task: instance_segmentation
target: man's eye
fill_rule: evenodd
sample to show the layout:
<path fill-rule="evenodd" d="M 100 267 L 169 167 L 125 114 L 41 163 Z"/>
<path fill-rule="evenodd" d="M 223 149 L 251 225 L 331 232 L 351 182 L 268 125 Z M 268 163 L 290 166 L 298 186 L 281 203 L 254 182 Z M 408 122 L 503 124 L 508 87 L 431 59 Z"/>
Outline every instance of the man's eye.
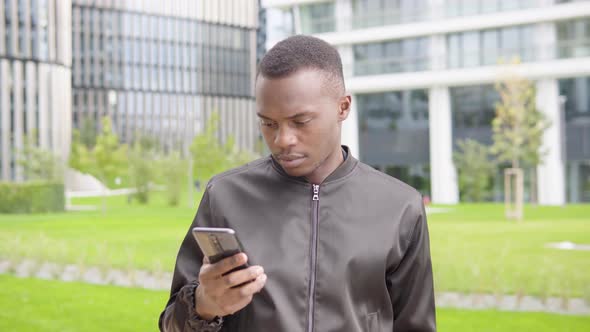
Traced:
<path fill-rule="evenodd" d="M 275 124 L 274 123 L 269 121 L 266 121 L 262 120 L 261 123 L 262 126 L 271 127 Z"/>
<path fill-rule="evenodd" d="M 308 119 L 306 120 L 298 121 L 294 121 L 295 124 L 299 126 L 305 125 L 306 124 L 310 122 L 312 120 Z"/>

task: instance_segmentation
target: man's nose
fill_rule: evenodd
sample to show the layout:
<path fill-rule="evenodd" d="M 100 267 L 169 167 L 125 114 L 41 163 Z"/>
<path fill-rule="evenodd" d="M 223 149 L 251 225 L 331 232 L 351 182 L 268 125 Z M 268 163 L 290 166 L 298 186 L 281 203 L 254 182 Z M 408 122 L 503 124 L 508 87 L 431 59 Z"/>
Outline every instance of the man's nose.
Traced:
<path fill-rule="evenodd" d="M 297 138 L 295 134 L 292 129 L 285 126 L 286 127 L 280 128 L 279 129 L 275 137 L 275 144 L 279 147 L 283 149 L 286 148 L 293 146 L 297 143 Z"/>

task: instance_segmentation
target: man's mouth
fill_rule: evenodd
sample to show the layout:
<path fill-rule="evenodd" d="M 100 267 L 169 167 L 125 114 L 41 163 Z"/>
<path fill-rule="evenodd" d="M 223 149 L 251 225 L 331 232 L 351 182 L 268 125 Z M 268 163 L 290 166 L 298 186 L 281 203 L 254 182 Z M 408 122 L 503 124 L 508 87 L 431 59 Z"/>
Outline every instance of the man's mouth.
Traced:
<path fill-rule="evenodd" d="M 301 165 L 302 162 L 304 161 L 305 157 L 301 155 L 279 155 L 275 157 L 284 168 L 295 168 Z"/>

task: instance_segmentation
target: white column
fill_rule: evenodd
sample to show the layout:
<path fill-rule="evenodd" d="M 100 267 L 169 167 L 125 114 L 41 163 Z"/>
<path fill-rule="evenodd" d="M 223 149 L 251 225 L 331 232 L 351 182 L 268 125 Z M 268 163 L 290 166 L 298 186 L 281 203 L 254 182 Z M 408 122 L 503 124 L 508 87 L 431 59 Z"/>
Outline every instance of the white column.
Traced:
<path fill-rule="evenodd" d="M 459 199 L 457 176 L 455 168 L 452 159 L 453 148 L 452 145 L 452 121 L 450 99 L 450 94 L 447 87 L 435 87 L 429 90 L 429 97 L 430 159 L 432 198 L 432 203 L 445 204 L 453 204 L 458 203 Z"/>
<path fill-rule="evenodd" d="M 429 15 L 431 20 L 439 18 L 444 17 L 445 4 L 445 0 L 430 0 L 428 1 L 429 5 Z"/>
<path fill-rule="evenodd" d="M 0 135 L 0 179 L 6 181 L 10 181 L 10 164 L 11 156 L 10 152 L 11 148 L 9 144 L 10 142 L 10 123 L 9 100 L 10 102 L 9 93 L 9 88 L 12 84 L 11 79 L 12 76 L 9 72 L 10 69 L 8 60 L 0 59 L 0 111 Z"/>
<path fill-rule="evenodd" d="M 6 54 L 5 47 L 5 28 L 5 23 L 4 19 L 0 19 L 0 36 L 4 36 L 4 38 L 0 38 L 0 54 Z M 0 13 L 5 13 L 4 2 L 5 1 L 0 1 Z M 2 177 L 0 174 L 0 179 L 2 179 Z M 0 169 L 1 171 L 1 166 Z"/>
<path fill-rule="evenodd" d="M 347 119 L 342 124 L 341 140 L 342 144 L 347 145 L 350 149 L 350 151 L 355 158 L 359 158 L 360 155 L 358 133 L 358 112 L 356 100 L 356 96 L 352 95 L 352 99 L 351 108 Z M 351 45 L 346 45 L 338 47 L 338 49 L 342 60 L 343 68 L 343 73 L 345 78 L 353 76 L 354 64 L 354 59 L 352 47 Z M 350 2 L 348 6 L 350 9 Z M 341 8 L 340 10 L 345 10 Z"/>
<path fill-rule="evenodd" d="M 22 152 L 24 145 L 23 136 L 24 132 L 23 113 L 24 115 L 23 102 L 23 82 L 24 78 L 23 71 L 23 62 L 19 61 L 13 61 L 13 81 L 14 111 L 13 116 L 14 130 L 13 134 L 14 140 L 14 156 L 17 161 L 18 157 Z M 15 179 L 18 182 L 24 180 L 22 168 L 15 163 L 16 174 Z"/>
<path fill-rule="evenodd" d="M 59 86 L 62 87 L 61 90 L 56 96 L 58 96 L 57 105 L 59 112 L 53 112 L 59 114 L 57 120 L 59 124 L 59 139 L 60 141 L 58 146 L 54 146 L 54 150 L 61 159 L 62 162 L 67 162 L 71 148 L 72 124 L 71 80 L 71 70 L 68 68 L 58 67 L 59 73 Z"/>
<path fill-rule="evenodd" d="M 535 29 L 535 33 L 534 48 L 533 53 L 536 57 L 535 60 L 542 61 L 552 60 L 556 58 L 557 54 L 557 38 L 555 26 L 555 23 L 549 22 L 545 23 L 540 23 L 536 25 Z"/>
<path fill-rule="evenodd" d="M 46 149 L 50 148 L 49 141 L 50 134 L 49 99 L 50 101 L 49 95 L 50 91 L 49 84 L 49 65 L 41 63 L 38 67 L 38 75 L 39 79 L 37 83 L 38 83 L 39 109 L 39 143 L 41 148 Z"/>
<path fill-rule="evenodd" d="M 537 169 L 538 175 L 538 197 L 540 205 L 561 205 L 565 203 L 565 181 L 563 143 L 562 135 L 564 134 L 560 107 L 558 83 L 555 79 L 542 80 L 537 82 L 537 94 L 536 101 L 537 107 L 550 121 L 551 125 L 545 132 L 543 136 L 543 150 L 547 151 L 544 161 Z"/>
<path fill-rule="evenodd" d="M 301 20 L 300 13 L 300 9 L 298 5 L 295 5 L 294 4 L 292 14 L 293 12 L 293 29 L 295 34 L 302 34 Z"/>
<path fill-rule="evenodd" d="M 56 49 L 56 58 L 57 62 L 62 63 L 66 66 L 71 66 L 72 56 L 72 23 L 71 10 L 72 6 L 70 1 L 66 1 L 60 0 L 55 3 L 57 16 L 55 19 L 57 40 L 55 41 Z"/>
<path fill-rule="evenodd" d="M 50 148 L 55 155 L 59 157 L 62 161 L 67 161 L 70 149 L 72 120 L 71 111 L 71 77 L 70 70 L 59 66 L 51 66 L 49 77 L 50 85 L 48 90 L 50 96 L 48 105 L 49 111 L 49 120 L 51 143 Z"/>
<path fill-rule="evenodd" d="M 343 74 L 345 78 L 349 78 L 353 76 L 354 74 L 354 59 L 353 46 L 351 45 L 344 45 L 338 47 L 338 51 L 340 55 L 343 67 Z"/>
<path fill-rule="evenodd" d="M 355 96 L 353 94 L 351 108 L 348 117 L 342 124 L 341 141 L 343 145 L 347 145 L 350 149 L 351 154 L 356 158 L 359 158 L 360 153 L 359 149 L 358 128 L 358 110 Z"/>
<path fill-rule="evenodd" d="M 340 32 L 352 30 L 352 21 L 353 17 L 352 2 L 351 0 L 340 0 L 335 2 L 335 14 L 334 18 L 336 21 L 336 31 L 340 31 Z"/>
<path fill-rule="evenodd" d="M 37 139 L 38 137 L 38 128 L 36 128 L 36 109 L 35 93 L 37 89 L 36 85 L 37 83 L 37 66 L 32 62 L 30 61 L 25 63 L 25 74 L 27 86 L 26 85 L 25 91 L 27 103 L 26 104 L 26 125 L 29 135 L 33 134 L 33 130 L 37 130 Z"/>

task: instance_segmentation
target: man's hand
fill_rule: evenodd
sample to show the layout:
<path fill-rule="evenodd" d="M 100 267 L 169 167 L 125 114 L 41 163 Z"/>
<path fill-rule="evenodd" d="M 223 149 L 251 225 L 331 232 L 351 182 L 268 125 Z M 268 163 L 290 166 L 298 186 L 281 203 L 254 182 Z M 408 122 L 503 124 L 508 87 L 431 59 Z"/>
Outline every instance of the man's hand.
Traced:
<path fill-rule="evenodd" d="M 247 258 L 246 254 L 240 253 L 222 260 L 213 265 L 205 258 L 199 274 L 199 285 L 196 291 L 195 297 L 197 314 L 202 318 L 206 320 L 212 320 L 216 315 L 220 317 L 235 313 L 243 308 L 251 302 L 254 294 L 258 293 L 264 286 L 267 279 L 266 274 L 261 266 L 251 266 L 246 269 L 238 270 L 224 276 L 224 274 L 239 266 L 246 264 Z M 234 287 L 243 284 L 245 284 L 239 287 Z"/>

